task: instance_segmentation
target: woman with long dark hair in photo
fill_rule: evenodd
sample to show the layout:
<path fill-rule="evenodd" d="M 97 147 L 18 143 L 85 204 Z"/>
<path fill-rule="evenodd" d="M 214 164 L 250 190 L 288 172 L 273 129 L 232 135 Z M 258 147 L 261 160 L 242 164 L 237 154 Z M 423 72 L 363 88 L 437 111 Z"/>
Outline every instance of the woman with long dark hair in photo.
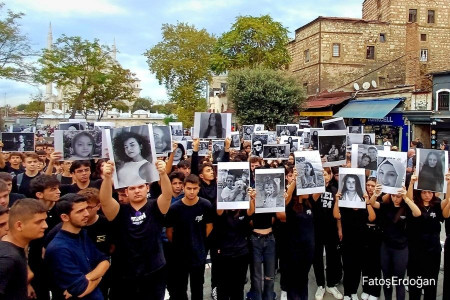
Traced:
<path fill-rule="evenodd" d="M 408 192 L 409 196 L 413 196 L 414 201 L 421 211 L 421 215 L 416 218 L 412 218 L 408 224 L 409 242 L 409 251 L 408 274 L 410 279 L 418 279 L 434 281 L 435 284 L 427 285 L 419 288 L 417 285 L 410 285 L 409 290 L 409 300 L 420 300 L 423 291 L 425 300 L 432 299 L 436 299 L 437 293 L 437 286 L 441 257 L 442 248 L 440 242 L 441 222 L 444 221 L 442 211 L 445 203 L 431 191 L 413 189 L 414 184 L 417 180 L 417 176 L 412 174 Z M 447 185 L 447 196 L 450 191 L 450 184 Z M 447 182 L 450 178 L 450 174 L 446 174 Z"/>
<path fill-rule="evenodd" d="M 310 162 L 304 161 L 305 162 L 301 162 L 298 164 L 299 168 L 299 188 L 311 188 L 316 187 L 317 183 L 317 179 L 314 168 Z"/>
<path fill-rule="evenodd" d="M 421 216 L 421 211 L 413 201 L 409 198 L 405 187 L 399 190 L 397 194 L 390 194 L 390 201 L 383 202 L 382 200 L 378 202 L 377 199 L 381 196 L 382 184 L 377 184 L 375 191 L 370 201 L 371 206 L 377 209 L 377 217 L 382 230 L 382 241 L 380 253 L 380 257 L 383 276 L 386 279 L 391 279 L 402 280 L 406 272 L 408 261 L 408 255 L 409 251 L 408 247 L 407 224 L 413 218 Z M 396 299 L 401 300 L 405 300 L 405 287 L 400 280 L 396 286 Z M 393 288 L 392 284 L 383 286 L 385 300 L 392 300 Z"/>
<path fill-rule="evenodd" d="M 202 136 L 204 138 L 225 138 L 225 128 L 223 128 L 222 119 L 222 117 L 220 113 L 211 113 L 209 116 L 207 129 L 206 130 Z"/>
<path fill-rule="evenodd" d="M 361 186 L 360 179 L 358 175 L 350 174 L 348 174 L 344 176 L 343 181 L 343 187 L 341 192 L 342 196 L 342 201 L 365 201 L 364 198 L 364 193 Z"/>
<path fill-rule="evenodd" d="M 439 153 L 434 151 L 430 151 L 427 156 L 423 164 L 420 168 L 418 176 L 418 184 L 417 188 L 423 190 L 438 191 L 442 191 L 444 180 L 444 173 L 445 171 L 442 164 L 443 158 Z M 421 151 L 422 153 L 425 151 Z"/>
<path fill-rule="evenodd" d="M 119 186 L 124 187 L 152 181 L 151 174 L 151 166 L 152 162 L 151 149 L 148 139 L 141 135 L 134 132 L 123 131 L 113 138 L 113 144 L 114 154 L 116 158 L 117 171 L 117 175 L 119 183 Z"/>
<path fill-rule="evenodd" d="M 339 202 L 342 197 L 342 193 L 336 192 L 333 214 L 337 221 L 339 239 L 342 243 L 342 254 L 344 277 L 343 281 L 344 289 L 344 300 L 358 299 L 357 292 L 361 277 L 362 269 L 366 259 L 372 259 L 370 258 L 366 258 L 362 241 L 364 237 L 366 225 L 368 221 L 371 222 L 375 220 L 376 216 L 374 211 L 370 205 L 367 205 L 366 209 L 362 209 L 339 207 Z M 369 200 L 367 194 L 362 195 L 367 204 Z"/>

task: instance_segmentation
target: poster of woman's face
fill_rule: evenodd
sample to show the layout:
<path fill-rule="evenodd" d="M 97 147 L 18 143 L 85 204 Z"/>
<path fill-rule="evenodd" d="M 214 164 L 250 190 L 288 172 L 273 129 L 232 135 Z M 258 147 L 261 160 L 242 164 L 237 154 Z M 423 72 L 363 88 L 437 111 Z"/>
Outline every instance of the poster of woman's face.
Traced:
<path fill-rule="evenodd" d="M 249 209 L 249 197 L 248 193 L 250 173 L 248 162 L 218 162 L 217 183 L 217 209 Z"/>
<path fill-rule="evenodd" d="M 224 140 L 213 140 L 212 143 L 212 152 L 213 164 L 217 164 L 219 162 L 224 162 L 224 157 L 225 153 L 224 148 Z"/>
<path fill-rule="evenodd" d="M 177 143 L 177 147 L 174 151 L 173 161 L 173 165 L 177 165 L 181 160 L 184 160 L 186 154 L 187 142 L 188 141 L 178 141 Z"/>
<path fill-rule="evenodd" d="M 242 134 L 244 141 L 251 141 L 251 137 L 254 131 L 254 125 L 243 125 L 242 128 Z"/>
<path fill-rule="evenodd" d="M 4 132 L 1 134 L 2 140 L 4 145 L 2 150 L 6 152 L 34 152 L 35 148 L 35 136 L 33 132 L 9 133 Z"/>
<path fill-rule="evenodd" d="M 351 152 L 351 164 L 352 168 L 362 168 L 368 170 L 376 171 L 377 167 L 377 163 L 378 151 L 383 151 L 385 146 L 379 145 L 353 144 Z"/>
<path fill-rule="evenodd" d="M 255 213 L 276 212 L 284 212 L 285 208 L 284 190 L 285 190 L 285 168 L 276 168 L 274 169 L 255 169 L 255 187 L 256 191 L 255 208 Z"/>
<path fill-rule="evenodd" d="M 347 136 L 347 146 L 350 150 L 353 144 L 363 144 L 363 134 L 359 134 L 349 133 Z"/>
<path fill-rule="evenodd" d="M 186 155 L 190 157 L 191 155 L 192 157 L 193 151 L 193 140 L 191 139 L 187 139 L 186 142 Z"/>
<path fill-rule="evenodd" d="M 320 128 L 310 128 L 309 130 L 310 134 L 309 139 L 309 143 L 308 148 L 312 149 L 313 150 L 318 150 L 318 133 L 324 129 Z"/>
<path fill-rule="evenodd" d="M 63 156 L 63 160 L 88 160 L 102 157 L 102 132 L 100 131 L 64 130 L 55 130 L 54 135 L 55 151 L 61 152 Z"/>
<path fill-rule="evenodd" d="M 446 192 L 446 188 L 445 174 L 448 169 L 448 155 L 447 151 L 430 149 L 416 148 L 416 170 L 418 177 L 418 181 L 416 181 L 414 188 L 421 190 L 425 190 L 442 193 Z"/>
<path fill-rule="evenodd" d="M 374 145 L 375 143 L 375 133 L 367 133 L 363 134 L 363 140 L 362 144 L 370 145 Z"/>
<path fill-rule="evenodd" d="M 341 198 L 339 200 L 339 207 L 360 208 L 366 208 L 366 203 L 364 198 L 365 190 L 365 170 L 358 168 L 339 168 L 339 190 L 341 194 Z"/>
<path fill-rule="evenodd" d="M 324 130 L 343 130 L 347 131 L 347 128 L 343 119 L 344 118 L 335 118 L 333 119 L 322 121 L 322 126 Z"/>
<path fill-rule="evenodd" d="M 252 136 L 252 146 L 251 155 L 257 157 L 259 157 L 263 158 L 263 145 L 266 145 L 268 142 L 268 134 L 264 133 L 254 133 Z"/>
<path fill-rule="evenodd" d="M 153 131 L 151 125 L 145 125 L 141 126 L 136 126 L 111 129 L 107 131 L 107 141 L 110 152 L 110 159 L 115 163 L 114 184 L 115 188 L 119 188 L 153 182 L 159 180 L 159 174 L 155 165 L 156 160 Z"/>
<path fill-rule="evenodd" d="M 172 137 L 173 140 L 178 141 L 182 140 L 183 134 L 183 127 L 182 122 L 169 122 L 169 125 L 171 129 Z"/>
<path fill-rule="evenodd" d="M 295 152 L 295 164 L 298 174 L 296 182 L 297 191 L 297 195 L 317 193 L 321 193 L 325 192 L 325 183 L 322 164 L 320 155 L 318 151 L 303 151 L 299 152 Z"/>
<path fill-rule="evenodd" d="M 195 112 L 194 129 L 194 138 L 215 139 L 224 139 L 231 136 L 231 113 L 205 113 Z"/>
<path fill-rule="evenodd" d="M 407 160 L 407 153 L 403 152 L 382 151 L 378 151 L 377 166 L 377 183 L 382 184 L 382 192 L 387 193 L 393 194 L 397 194 L 399 190 L 403 187 L 405 183 Z"/>
<path fill-rule="evenodd" d="M 280 144 L 288 144 L 289 146 L 289 150 L 292 154 L 293 153 L 296 151 L 297 151 L 301 150 L 299 142 L 300 138 L 296 136 L 284 136 L 280 137 Z"/>
<path fill-rule="evenodd" d="M 254 131 L 255 133 L 259 132 L 264 131 L 265 126 L 263 125 L 265 124 L 255 124 L 254 127 Z"/>
<path fill-rule="evenodd" d="M 277 135 L 276 131 L 268 131 L 266 132 L 268 136 L 268 144 L 276 144 L 277 142 Z"/>
<path fill-rule="evenodd" d="M 85 130 L 85 126 L 83 126 L 83 123 L 75 122 L 60 122 L 59 125 L 59 130 Z"/>
<path fill-rule="evenodd" d="M 239 150 L 240 150 L 240 137 L 239 132 L 231 132 L 231 140 L 230 149 Z"/>
<path fill-rule="evenodd" d="M 277 135 L 278 137 L 283 136 L 295 136 L 297 135 L 298 125 L 296 124 L 289 124 L 285 125 L 276 125 L 276 129 Z"/>
<path fill-rule="evenodd" d="M 308 149 L 310 145 L 310 128 L 304 128 L 303 131 L 303 138 L 302 136 L 303 141 L 303 145 L 305 149 Z"/>
<path fill-rule="evenodd" d="M 167 126 L 153 125 L 154 146 L 155 148 L 157 158 L 158 157 L 167 156 L 169 152 L 173 151 L 172 150 L 172 137 L 171 126 Z"/>
<path fill-rule="evenodd" d="M 287 144 L 266 144 L 268 145 L 263 145 L 263 159 L 266 160 L 287 160 L 289 157 L 290 150 L 290 146 Z"/>
<path fill-rule="evenodd" d="M 362 134 L 363 132 L 363 126 L 348 126 L 347 129 L 348 133 L 358 134 Z"/>
<path fill-rule="evenodd" d="M 209 141 L 200 141 L 199 145 L 199 149 L 198 154 L 200 156 L 207 156 L 209 152 Z"/>
<path fill-rule="evenodd" d="M 323 166 L 328 167 L 344 165 L 346 162 L 346 145 L 347 141 L 346 130 L 323 130 L 318 132 L 318 145 L 319 153 L 326 158 L 326 162 L 323 163 Z"/>

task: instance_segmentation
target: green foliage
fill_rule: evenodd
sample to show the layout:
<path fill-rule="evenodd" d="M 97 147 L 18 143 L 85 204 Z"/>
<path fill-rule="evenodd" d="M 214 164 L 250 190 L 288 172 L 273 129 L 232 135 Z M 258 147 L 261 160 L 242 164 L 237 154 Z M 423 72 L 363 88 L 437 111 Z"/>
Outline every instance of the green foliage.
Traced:
<path fill-rule="evenodd" d="M 27 104 L 24 111 L 32 116 L 34 120 L 33 122 L 35 127 L 36 125 L 37 127 L 37 122 L 39 117 L 44 113 L 45 109 L 45 103 L 43 100 L 43 95 L 40 93 L 31 97 L 31 101 Z"/>
<path fill-rule="evenodd" d="M 139 110 L 151 111 L 153 103 L 151 99 L 149 98 L 138 98 L 134 103 L 132 108 L 132 112 L 136 112 L 134 111 Z"/>
<path fill-rule="evenodd" d="M 134 75 L 128 70 L 122 68 L 118 63 L 113 60 L 110 48 L 105 45 L 101 45 L 97 39 L 92 42 L 87 40 L 83 40 L 79 37 L 68 37 L 64 35 L 58 39 L 51 50 L 44 49 L 42 57 L 38 60 L 42 67 L 37 74 L 36 80 L 44 84 L 50 82 L 55 82 L 57 86 L 63 88 L 64 99 L 72 108 L 72 117 L 74 117 L 76 111 L 80 110 L 86 113 L 91 110 L 96 111 L 99 121 L 106 110 L 114 107 L 115 102 L 123 100 L 134 101 L 135 97 L 133 93 L 133 84 L 135 80 Z"/>
<path fill-rule="evenodd" d="M 31 78 L 30 74 L 33 70 L 33 66 L 26 61 L 27 58 L 34 55 L 29 42 L 27 36 L 21 33 L 19 21 L 23 16 L 23 13 L 17 13 L 7 10 L 5 15 L 3 11 L 4 7 L 4 3 L 0 3 L 0 78 L 4 79 L 8 79 L 25 82 L 29 82 Z"/>
<path fill-rule="evenodd" d="M 21 104 L 17 106 L 16 107 L 16 111 L 23 111 L 21 112 L 25 111 L 26 107 L 27 109 L 27 104 Z"/>
<path fill-rule="evenodd" d="M 169 103 L 153 105 L 151 110 L 152 112 L 156 112 L 168 115 L 175 114 L 176 107 L 177 105 L 169 102 Z"/>
<path fill-rule="evenodd" d="M 270 129 L 274 129 L 276 124 L 284 124 L 291 123 L 294 119 L 294 113 L 300 111 L 305 97 L 303 89 L 296 80 L 281 71 L 260 68 L 252 69 L 246 68 L 230 71 L 228 78 L 228 97 L 232 100 L 236 114 L 240 124 L 266 124 Z"/>
<path fill-rule="evenodd" d="M 206 100 L 202 98 L 202 94 L 204 87 L 211 79 L 209 68 L 211 60 L 211 54 L 216 40 L 204 29 L 198 30 L 193 26 L 183 23 L 177 23 L 176 25 L 164 24 L 162 27 L 162 38 L 164 39 L 145 53 L 150 71 L 155 74 L 160 84 L 164 84 L 168 92 L 171 102 L 177 104 L 177 112 L 179 121 L 182 121 L 184 126 L 190 126 L 193 122 L 195 109 L 206 109 L 205 104 Z"/>
<path fill-rule="evenodd" d="M 219 73 L 229 70 L 247 67 L 252 68 L 259 66 L 272 69 L 278 69 L 291 61 L 286 46 L 288 42 L 288 30 L 280 23 L 275 21 L 268 15 L 258 17 L 246 16 L 241 16 L 236 18 L 236 22 L 232 25 L 231 30 L 223 34 L 217 41 L 212 59 L 212 68 L 214 72 Z"/>

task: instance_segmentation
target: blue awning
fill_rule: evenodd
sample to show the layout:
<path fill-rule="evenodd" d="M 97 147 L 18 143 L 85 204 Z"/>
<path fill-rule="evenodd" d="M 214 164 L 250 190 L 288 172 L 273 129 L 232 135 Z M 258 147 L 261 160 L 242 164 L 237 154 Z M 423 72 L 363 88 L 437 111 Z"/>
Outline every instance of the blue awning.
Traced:
<path fill-rule="evenodd" d="M 398 104 L 404 98 L 389 98 L 387 99 L 381 99 L 359 100 L 354 100 L 350 101 L 346 106 L 336 113 L 333 117 L 353 118 L 382 119 L 395 108 Z"/>

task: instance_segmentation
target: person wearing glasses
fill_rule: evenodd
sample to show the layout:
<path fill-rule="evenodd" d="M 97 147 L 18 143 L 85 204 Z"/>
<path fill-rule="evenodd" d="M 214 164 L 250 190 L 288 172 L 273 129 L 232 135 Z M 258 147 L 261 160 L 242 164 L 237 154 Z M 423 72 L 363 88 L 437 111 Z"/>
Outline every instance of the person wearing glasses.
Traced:
<path fill-rule="evenodd" d="M 262 159 L 263 155 L 263 144 L 261 140 L 257 140 L 253 142 L 252 156 L 261 157 Z"/>

